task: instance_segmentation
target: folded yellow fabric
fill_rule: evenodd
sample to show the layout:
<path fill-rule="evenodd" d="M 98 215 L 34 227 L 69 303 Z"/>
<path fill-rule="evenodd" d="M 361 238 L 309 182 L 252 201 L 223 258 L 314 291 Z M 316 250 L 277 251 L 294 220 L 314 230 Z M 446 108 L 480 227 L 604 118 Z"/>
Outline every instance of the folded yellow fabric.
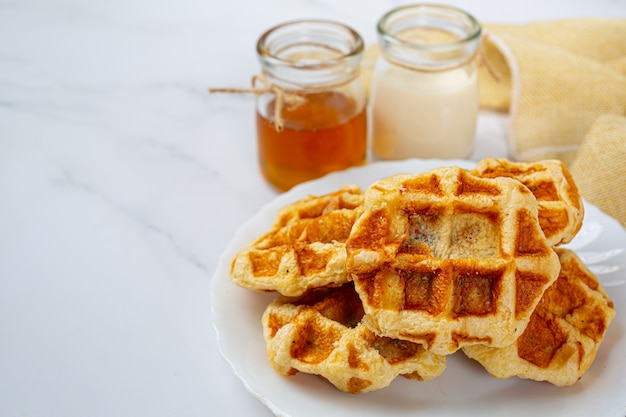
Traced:
<path fill-rule="evenodd" d="M 558 158 L 568 164 L 572 162 L 585 135 L 598 117 L 605 114 L 626 115 L 626 19 L 574 19 L 517 25 L 484 24 L 487 36 L 484 45 L 485 59 L 498 76 L 495 80 L 484 65 L 479 68 L 481 106 L 510 112 L 509 151 L 514 160 L 535 160 L 549 158 Z"/>
<path fill-rule="evenodd" d="M 598 118 L 593 124 L 583 141 L 575 159 L 570 168 L 572 175 L 578 186 L 581 194 L 584 198 L 616 219 L 626 228 L 626 117 L 609 115 L 605 115 Z"/>

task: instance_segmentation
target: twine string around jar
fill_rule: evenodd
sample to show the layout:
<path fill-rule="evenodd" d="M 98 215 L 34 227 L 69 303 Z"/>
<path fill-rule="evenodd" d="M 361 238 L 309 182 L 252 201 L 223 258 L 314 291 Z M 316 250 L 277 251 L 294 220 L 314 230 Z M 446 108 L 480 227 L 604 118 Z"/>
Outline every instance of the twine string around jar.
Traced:
<path fill-rule="evenodd" d="M 257 95 L 271 93 L 275 95 L 274 114 L 274 126 L 277 132 L 281 132 L 284 128 L 284 121 L 282 115 L 283 108 L 290 110 L 298 107 L 307 101 L 305 96 L 312 93 L 330 90 L 347 84 L 359 77 L 360 72 L 356 70 L 347 78 L 343 78 L 339 81 L 316 86 L 309 86 L 298 89 L 291 89 L 282 87 L 269 81 L 262 72 L 252 77 L 251 88 L 208 88 L 209 93 L 227 93 L 240 94 L 251 93 Z M 257 86 L 260 82 L 261 86 Z"/>
<path fill-rule="evenodd" d="M 307 100 L 302 96 L 302 92 L 283 88 L 271 82 L 261 73 L 253 76 L 251 82 L 251 88 L 210 88 L 208 93 L 229 93 L 240 94 L 251 93 L 257 95 L 272 93 L 275 95 L 274 115 L 274 124 L 276 131 L 281 132 L 284 128 L 284 122 L 282 116 L 283 107 L 290 109 L 297 107 L 304 103 Z M 257 86 L 260 82 L 261 86 Z"/>

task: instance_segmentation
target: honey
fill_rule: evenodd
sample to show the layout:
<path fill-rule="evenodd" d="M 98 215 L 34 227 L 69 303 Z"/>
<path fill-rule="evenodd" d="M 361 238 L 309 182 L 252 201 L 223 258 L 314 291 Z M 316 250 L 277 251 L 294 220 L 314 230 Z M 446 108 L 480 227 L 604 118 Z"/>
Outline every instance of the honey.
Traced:
<path fill-rule="evenodd" d="M 325 91 L 303 94 L 304 102 L 296 106 L 284 106 L 281 113 L 284 126 L 282 132 L 276 129 L 273 121 L 262 116 L 274 114 L 275 99 L 268 102 L 266 108 L 256 114 L 259 159 L 261 170 L 267 181 L 279 190 L 285 191 L 299 183 L 320 177 L 330 172 L 364 164 L 366 160 L 367 144 L 367 126 L 365 105 L 357 102 L 354 98 L 339 91 Z"/>
<path fill-rule="evenodd" d="M 366 163 L 367 133 L 365 89 L 359 73 L 364 46 L 363 41 L 359 34 L 351 28 L 338 22 L 326 20 L 306 19 L 287 22 L 271 28 L 261 35 L 257 43 L 257 56 L 261 65 L 261 76 L 254 79 L 261 82 L 256 90 L 256 115 L 258 150 L 260 169 L 266 180 L 278 190 L 285 191 L 302 182 L 320 177 L 330 172 Z"/>

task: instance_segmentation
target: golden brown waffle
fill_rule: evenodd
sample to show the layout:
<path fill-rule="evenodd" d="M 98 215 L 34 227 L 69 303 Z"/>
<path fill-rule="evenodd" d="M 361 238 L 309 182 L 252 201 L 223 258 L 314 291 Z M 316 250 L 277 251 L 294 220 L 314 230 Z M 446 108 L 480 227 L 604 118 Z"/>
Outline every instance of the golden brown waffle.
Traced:
<path fill-rule="evenodd" d="M 478 163 L 472 174 L 485 178 L 502 177 L 510 177 L 518 180 L 528 187 L 535 196 L 538 202 L 538 215 L 540 225 L 545 234 L 549 244 L 553 246 L 570 242 L 581 228 L 584 214 L 584 207 L 576 185 L 566 166 L 560 160 L 545 160 L 531 163 L 519 162 L 514 162 L 504 159 L 486 158 Z"/>
<path fill-rule="evenodd" d="M 347 283 L 340 287 L 311 290 L 299 298 L 279 297 L 267 307 L 262 318 L 268 358 L 273 367 L 282 375 L 294 375 L 297 371 L 321 376 L 341 390 L 350 393 L 362 393 L 387 387 L 399 374 L 411 379 L 428 380 L 440 375 L 445 369 L 446 358 L 427 351 L 419 344 L 377 336 L 362 323 L 363 307 L 352 283 Z"/>
<path fill-rule="evenodd" d="M 557 255 L 547 243 L 537 221 L 537 202 L 529 190 L 518 181 L 508 178 L 477 178 L 461 168 L 444 167 L 415 175 L 398 175 L 373 183 L 365 193 L 364 211 L 354 225 L 347 243 L 347 269 L 363 302 L 366 315 L 364 321 L 376 334 L 423 344 L 436 354 L 449 354 L 464 346 L 478 343 L 500 347 L 513 343 L 526 327 L 531 314 L 543 293 L 557 278 L 560 266 Z"/>
<path fill-rule="evenodd" d="M 347 281 L 345 262 L 345 242 L 359 213 L 364 198 L 359 186 L 351 185 L 322 196 L 310 196 L 289 205 L 278 211 L 273 228 L 235 256 L 231 265 L 231 277 L 234 282 L 245 288 L 262 291 L 277 291 L 284 295 L 291 296 L 302 295 L 307 289 L 341 284 Z"/>
<path fill-rule="evenodd" d="M 497 349 L 477 345 L 464 347 L 465 354 L 481 363 L 493 376 L 501 379 L 517 376 L 523 378 L 549 382 L 558 386 L 569 386 L 578 381 L 592 364 L 599 346 L 615 314 L 613 304 L 593 274 L 571 250 L 557 249 L 562 267 L 557 281 L 547 290 L 534 312 L 526 329 L 514 344 L 504 348 Z"/>

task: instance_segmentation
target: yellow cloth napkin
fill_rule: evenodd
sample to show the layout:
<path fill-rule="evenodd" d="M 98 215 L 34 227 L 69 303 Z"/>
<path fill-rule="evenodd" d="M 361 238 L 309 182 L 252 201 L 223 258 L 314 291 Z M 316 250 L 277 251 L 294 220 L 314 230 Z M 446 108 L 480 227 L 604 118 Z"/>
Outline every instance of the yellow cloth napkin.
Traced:
<path fill-rule="evenodd" d="M 585 137 L 570 170 L 582 196 L 589 201 L 617 220 L 626 228 L 626 116 L 603 115 L 596 120 Z"/>
<path fill-rule="evenodd" d="M 517 25 L 484 24 L 486 31 L 484 50 L 486 61 L 498 76 L 498 81 L 488 72 L 485 65 L 479 67 L 480 98 L 482 107 L 510 112 L 509 149 L 512 158 L 518 160 L 536 160 L 556 157 L 571 165 L 583 139 L 596 119 L 603 114 L 626 115 L 626 19 L 574 19 Z"/>

